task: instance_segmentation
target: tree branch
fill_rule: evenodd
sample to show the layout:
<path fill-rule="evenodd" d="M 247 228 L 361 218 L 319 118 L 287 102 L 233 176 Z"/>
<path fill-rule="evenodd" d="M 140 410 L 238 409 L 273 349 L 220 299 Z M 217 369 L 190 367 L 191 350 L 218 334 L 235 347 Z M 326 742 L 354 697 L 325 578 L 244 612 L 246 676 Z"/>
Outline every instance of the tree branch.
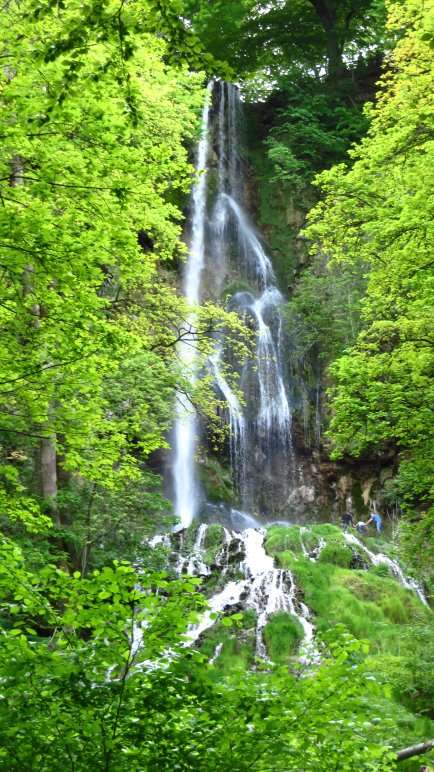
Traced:
<path fill-rule="evenodd" d="M 397 758 L 396 759 L 397 762 L 403 761 L 414 756 L 423 754 L 430 751 L 434 748 L 434 739 L 427 741 L 411 746 L 395 752 Z"/>

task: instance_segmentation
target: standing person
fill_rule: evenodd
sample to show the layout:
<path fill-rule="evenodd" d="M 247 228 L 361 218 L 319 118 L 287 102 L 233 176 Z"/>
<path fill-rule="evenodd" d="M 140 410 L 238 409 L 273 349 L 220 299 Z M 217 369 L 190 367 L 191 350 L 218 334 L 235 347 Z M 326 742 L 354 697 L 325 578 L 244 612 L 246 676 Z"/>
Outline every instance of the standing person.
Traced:
<path fill-rule="evenodd" d="M 367 532 L 367 526 L 369 524 L 364 522 L 364 521 L 360 521 L 356 524 L 356 528 L 358 532 L 362 535 L 365 535 Z"/>
<path fill-rule="evenodd" d="M 349 527 L 354 525 L 353 520 L 352 514 L 349 512 L 345 512 L 342 516 L 342 526 L 345 533 Z"/>
<path fill-rule="evenodd" d="M 376 513 L 372 513 L 370 514 L 370 518 L 365 525 L 370 525 L 368 524 L 372 522 L 375 524 L 377 533 L 380 533 L 382 530 L 382 520 L 380 516 Z"/>

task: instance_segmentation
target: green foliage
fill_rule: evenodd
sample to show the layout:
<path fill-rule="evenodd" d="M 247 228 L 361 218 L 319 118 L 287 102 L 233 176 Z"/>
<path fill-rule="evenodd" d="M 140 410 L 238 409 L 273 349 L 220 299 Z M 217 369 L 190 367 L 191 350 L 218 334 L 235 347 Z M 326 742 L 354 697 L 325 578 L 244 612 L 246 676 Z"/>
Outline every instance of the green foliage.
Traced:
<path fill-rule="evenodd" d="M 45 22 L 49 32 L 44 40 L 38 42 L 35 49 L 39 61 L 44 63 L 61 60 L 64 91 L 55 94 L 55 103 L 62 103 L 67 95 L 79 85 L 84 56 L 95 46 L 101 46 L 101 54 L 92 77 L 95 82 L 99 82 L 110 71 L 113 78 L 124 90 L 125 103 L 135 120 L 139 118 L 136 86 L 128 68 L 129 63 L 137 56 L 140 37 L 153 36 L 164 40 L 169 64 L 174 65 L 187 64 L 194 69 L 218 73 L 220 77 L 231 77 L 231 71 L 224 63 L 216 61 L 208 54 L 202 51 L 201 44 L 185 20 L 182 0 L 146 0 L 140 3 L 132 2 L 127 8 L 121 3 L 114 2 L 102 4 L 94 0 L 85 5 L 70 2 L 67 6 L 60 6 L 57 1 L 43 5 L 34 1 L 24 11 L 22 18 Z M 53 29 L 60 8 L 62 22 L 60 31 Z"/>
<path fill-rule="evenodd" d="M 158 262 L 179 254 L 180 212 L 176 205 L 188 187 L 189 167 L 182 142 L 196 131 L 196 109 L 202 98 L 199 79 L 180 72 L 177 83 L 164 61 L 164 43 L 148 36 L 138 46 L 129 72 L 140 100 L 140 124 L 133 128 L 111 69 L 96 82 L 91 78 L 103 52 L 103 43 L 81 54 L 80 89 L 71 91 L 67 102 L 52 106 L 52 95 L 63 75 L 59 60 L 35 63 L 35 48 L 63 29 L 61 20 L 44 15 L 29 26 L 24 9 L 8 5 L 2 12 L 2 45 L 4 65 L 1 76 L 2 106 L 1 194 L 3 199 L 0 220 L 3 258 L 1 323 L 3 331 L 0 355 L 2 366 L 2 429 L 5 434 L 23 432 L 32 438 L 53 438 L 64 467 L 108 488 L 120 481 L 137 477 L 132 449 L 136 448 L 146 455 L 161 444 L 169 416 L 168 399 L 177 378 L 168 364 L 179 305 L 175 293 L 158 282 Z M 136 234 L 146 233 L 155 249 L 144 252 Z"/>
<path fill-rule="evenodd" d="M 340 91 L 326 90 L 322 84 L 312 78 L 305 77 L 293 82 L 289 81 L 281 86 L 285 96 L 285 107 L 277 111 L 274 117 L 274 125 L 265 143 L 268 148 L 268 156 L 274 167 L 274 181 L 282 182 L 285 188 L 294 192 L 304 188 L 312 181 L 314 174 L 344 159 L 351 144 L 360 138 L 366 130 L 368 122 L 361 109 L 349 101 L 346 95 Z"/>
<path fill-rule="evenodd" d="M 293 358 L 301 360 L 313 355 L 318 356 L 320 360 L 327 362 L 342 354 L 345 349 L 354 344 L 362 327 L 361 308 L 366 281 L 364 277 L 365 269 L 363 265 L 349 266 L 329 265 L 323 253 L 318 253 L 298 281 L 293 295 L 285 310 L 285 322 L 294 344 Z"/>
<path fill-rule="evenodd" d="M 334 384 L 330 391 L 333 414 L 330 436 L 334 444 L 333 458 L 348 454 L 356 457 L 367 450 L 382 453 L 386 447 L 396 446 L 400 452 L 401 466 L 395 490 L 400 504 L 408 513 L 408 524 L 416 512 L 428 512 L 433 499 L 432 480 L 428 459 L 432 456 L 433 439 L 432 320 L 433 287 L 432 274 L 432 196 L 433 145 L 429 117 L 432 112 L 432 53 L 426 32 L 432 22 L 432 2 L 422 4 L 410 0 L 404 5 L 391 3 L 389 25 L 392 31 L 405 29 L 406 34 L 397 44 L 388 70 L 381 80 L 382 89 L 378 102 L 369 112 L 372 122 L 368 137 L 350 153 L 354 164 L 351 169 L 339 166 L 321 175 L 318 182 L 326 197 L 311 213 L 307 235 L 316 240 L 334 265 L 367 267 L 367 286 L 362 305 L 362 329 L 358 334 L 355 345 L 332 363 L 329 372 Z M 429 530 L 431 519 L 429 514 L 425 523 Z"/>
<path fill-rule="evenodd" d="M 263 633 L 268 655 L 273 662 L 277 664 L 283 664 L 288 661 L 290 656 L 294 654 L 303 638 L 304 632 L 300 623 L 287 612 L 278 612 L 270 618 L 265 627 Z"/>
<path fill-rule="evenodd" d="M 202 363 L 213 346 L 212 331 L 235 323 L 237 347 L 242 347 L 241 320 L 208 303 L 197 312 L 195 333 L 185 323 L 192 311 L 167 280 L 167 263 L 184 257 L 186 249 L 180 238 L 183 206 L 191 184 L 192 167 L 188 162 L 186 144 L 195 140 L 204 97 L 203 76 L 170 64 L 176 47 L 181 59 L 189 33 L 166 40 L 170 31 L 183 24 L 180 5 L 158 1 L 143 5 L 69 5 L 57 14 L 56 5 L 10 4 L 2 8 L 0 42 L 3 64 L 0 77 L 2 99 L 0 169 L 1 306 L 0 310 L 1 422 L 0 498 L 10 531 L 18 520 L 31 530 L 45 530 L 53 519 L 58 529 L 66 529 L 64 544 L 75 567 L 81 565 L 81 553 L 111 529 L 106 561 L 119 549 L 131 556 L 138 534 L 140 488 L 147 493 L 142 515 L 160 517 L 163 506 L 143 472 L 143 463 L 154 451 L 166 446 L 176 388 L 180 388 L 220 431 L 209 377 L 193 384 L 189 373 L 181 372 L 175 344 L 185 337 L 197 350 L 197 361 Z M 137 492 L 135 504 L 128 493 L 122 505 L 115 494 L 127 484 Z M 109 507 L 118 512 L 109 526 Z"/>
<path fill-rule="evenodd" d="M 117 563 L 83 579 L 77 571 L 72 577 L 49 564 L 35 576 L 25 567 L 20 550 L 11 542 L 4 542 L 0 550 L 0 590 L 5 628 L 0 640 L 0 673 L 2 680 L 2 710 L 0 714 L 0 767 L 15 770 L 60 767 L 67 770 L 103 769 L 136 771 L 158 767 L 166 772 L 211 769 L 220 772 L 256 770 L 263 772 L 272 765 L 283 763 L 288 770 L 313 770 L 333 759 L 336 764 L 344 746 L 346 764 L 366 771 L 393 769 L 393 756 L 381 741 L 377 725 L 365 723 L 375 715 L 364 703 L 366 696 L 381 690 L 369 677 L 363 662 L 366 647 L 338 630 L 325 638 L 321 666 L 300 678 L 288 673 L 286 666 L 264 675 L 244 671 L 246 660 L 231 669 L 231 678 L 217 683 L 202 655 L 183 647 L 183 635 L 189 622 L 194 621 L 203 602 L 191 578 L 169 582 L 164 572 L 141 571 L 140 579 L 128 563 Z M 224 632 L 223 642 L 231 659 L 234 652 L 253 651 L 247 642 L 240 647 Z M 141 645 L 137 645 L 141 625 Z"/>
<path fill-rule="evenodd" d="M 318 560 L 321 563 L 330 563 L 345 568 L 349 567 L 353 559 L 353 554 L 350 548 L 336 542 L 329 542 L 321 551 Z"/>
<path fill-rule="evenodd" d="M 382 658 L 373 656 L 371 666 L 386 680 L 393 684 L 397 697 L 415 713 L 429 714 L 432 719 L 432 696 L 434 688 L 433 669 L 433 655 L 431 643 L 432 633 L 432 626 L 420 623 L 402 628 L 400 639 L 399 655 L 389 655 Z"/>
<path fill-rule="evenodd" d="M 168 515 L 172 506 L 161 494 L 161 481 L 159 477 L 143 470 L 139 480 L 130 482 L 124 490 L 108 490 L 102 486 L 78 484 L 73 478 L 67 487 L 60 490 L 57 496 L 57 503 L 65 524 L 62 530 L 62 537 L 76 556 L 76 564 L 84 574 L 91 568 L 98 568 L 119 557 L 132 561 L 139 559 L 143 556 L 145 538 L 154 534 L 156 522 L 168 528 L 175 523 L 174 515 Z"/>
<path fill-rule="evenodd" d="M 380 2 L 345 0 L 334 0 L 330 2 L 307 0 L 294 0 L 290 3 L 243 0 L 235 4 L 222 0 L 217 3 L 209 3 L 202 0 L 186 0 L 186 9 L 193 21 L 194 27 L 205 48 L 214 55 L 220 56 L 223 49 L 229 64 L 249 82 L 254 93 L 264 94 L 272 81 L 283 76 L 291 69 L 301 68 L 319 73 L 320 69 L 327 66 L 329 75 L 338 76 L 344 68 L 343 53 L 347 59 L 354 59 L 362 48 L 369 47 L 371 51 L 382 43 L 384 24 L 384 4 Z"/>

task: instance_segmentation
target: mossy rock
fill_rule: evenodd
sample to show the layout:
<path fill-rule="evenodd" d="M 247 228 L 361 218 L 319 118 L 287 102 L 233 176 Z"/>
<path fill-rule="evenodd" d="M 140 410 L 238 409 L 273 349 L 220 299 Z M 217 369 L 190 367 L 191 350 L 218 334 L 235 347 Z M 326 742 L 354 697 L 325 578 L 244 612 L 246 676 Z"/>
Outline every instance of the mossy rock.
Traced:
<path fill-rule="evenodd" d="M 390 578 L 391 574 L 390 569 L 388 565 L 384 563 L 380 563 L 369 567 L 369 573 L 377 576 L 383 578 Z"/>
<path fill-rule="evenodd" d="M 352 572 L 351 573 L 340 576 L 340 583 L 344 586 L 354 595 L 361 600 L 379 603 L 382 595 L 381 579 L 379 583 L 378 578 L 369 574 L 363 574 Z"/>
<path fill-rule="evenodd" d="M 295 526 L 279 526 L 271 526 L 267 531 L 267 535 L 265 544 L 265 548 L 268 554 L 272 555 L 289 550 L 296 553 L 301 553 L 302 549 L 300 535 L 300 529 Z"/>
<path fill-rule="evenodd" d="M 225 284 L 222 289 L 220 295 L 220 300 L 227 302 L 236 294 L 240 292 L 247 292 L 255 294 L 255 289 L 250 285 L 248 281 L 240 277 L 233 280 Z"/>
<path fill-rule="evenodd" d="M 235 632 L 231 629 L 226 628 L 218 622 L 213 627 L 205 631 L 203 634 L 200 646 L 201 652 L 209 659 L 215 655 L 216 647 L 220 644 L 222 644 L 220 652 L 214 664 L 216 679 L 228 675 L 236 671 L 246 671 L 252 668 L 254 663 L 255 655 L 256 636 L 251 634 L 245 634 L 240 638 L 239 633 Z"/>
<path fill-rule="evenodd" d="M 285 550 L 287 551 L 277 553 L 275 557 L 275 563 L 277 567 L 291 570 L 294 570 L 299 561 L 306 561 L 306 559 L 301 557 L 300 558 L 295 555 L 293 551 Z"/>
<path fill-rule="evenodd" d="M 241 623 L 243 630 L 249 630 L 256 627 L 257 617 L 257 612 L 252 609 L 248 609 L 243 612 L 243 618 Z"/>
<path fill-rule="evenodd" d="M 237 498 L 233 487 L 233 483 L 230 470 L 219 463 L 217 459 L 206 458 L 199 466 L 199 473 L 201 484 L 208 500 L 212 502 L 232 502 Z"/>
<path fill-rule="evenodd" d="M 222 547 L 223 531 L 223 527 L 219 524 L 210 524 L 206 530 L 205 541 L 205 547 L 206 549 L 218 546 L 218 547 Z"/>

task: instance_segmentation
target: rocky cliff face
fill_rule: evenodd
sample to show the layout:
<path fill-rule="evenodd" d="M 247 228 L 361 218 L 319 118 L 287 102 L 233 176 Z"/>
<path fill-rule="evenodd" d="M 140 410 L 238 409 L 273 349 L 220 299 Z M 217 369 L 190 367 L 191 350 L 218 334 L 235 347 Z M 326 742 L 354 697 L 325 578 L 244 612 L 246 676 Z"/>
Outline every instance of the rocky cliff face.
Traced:
<path fill-rule="evenodd" d="M 286 500 L 278 503 L 278 513 L 294 514 L 291 497 L 305 503 L 298 513 L 302 519 L 337 519 L 349 505 L 360 516 L 364 517 L 375 502 L 387 509 L 387 491 L 395 472 L 394 450 L 379 457 L 365 457 L 359 460 L 346 459 L 336 463 L 329 459 L 329 443 L 324 437 L 330 416 L 325 393 L 331 384 L 326 371 L 326 365 L 317 347 L 313 346 L 306 356 L 300 357 L 291 339 L 291 327 L 287 325 L 286 369 L 293 417 L 292 438 L 297 467 L 297 481 Z M 247 159 L 244 181 L 245 200 L 252 219 L 258 226 L 273 264 L 279 287 L 286 301 L 290 302 L 292 295 L 305 271 L 311 264 L 308 241 L 303 233 L 307 213 L 315 202 L 315 192 L 310 186 L 296 195 L 288 194 L 272 180 L 272 171 L 262 140 L 263 136 L 261 106 L 255 104 L 246 110 L 245 130 L 247 146 Z"/>

